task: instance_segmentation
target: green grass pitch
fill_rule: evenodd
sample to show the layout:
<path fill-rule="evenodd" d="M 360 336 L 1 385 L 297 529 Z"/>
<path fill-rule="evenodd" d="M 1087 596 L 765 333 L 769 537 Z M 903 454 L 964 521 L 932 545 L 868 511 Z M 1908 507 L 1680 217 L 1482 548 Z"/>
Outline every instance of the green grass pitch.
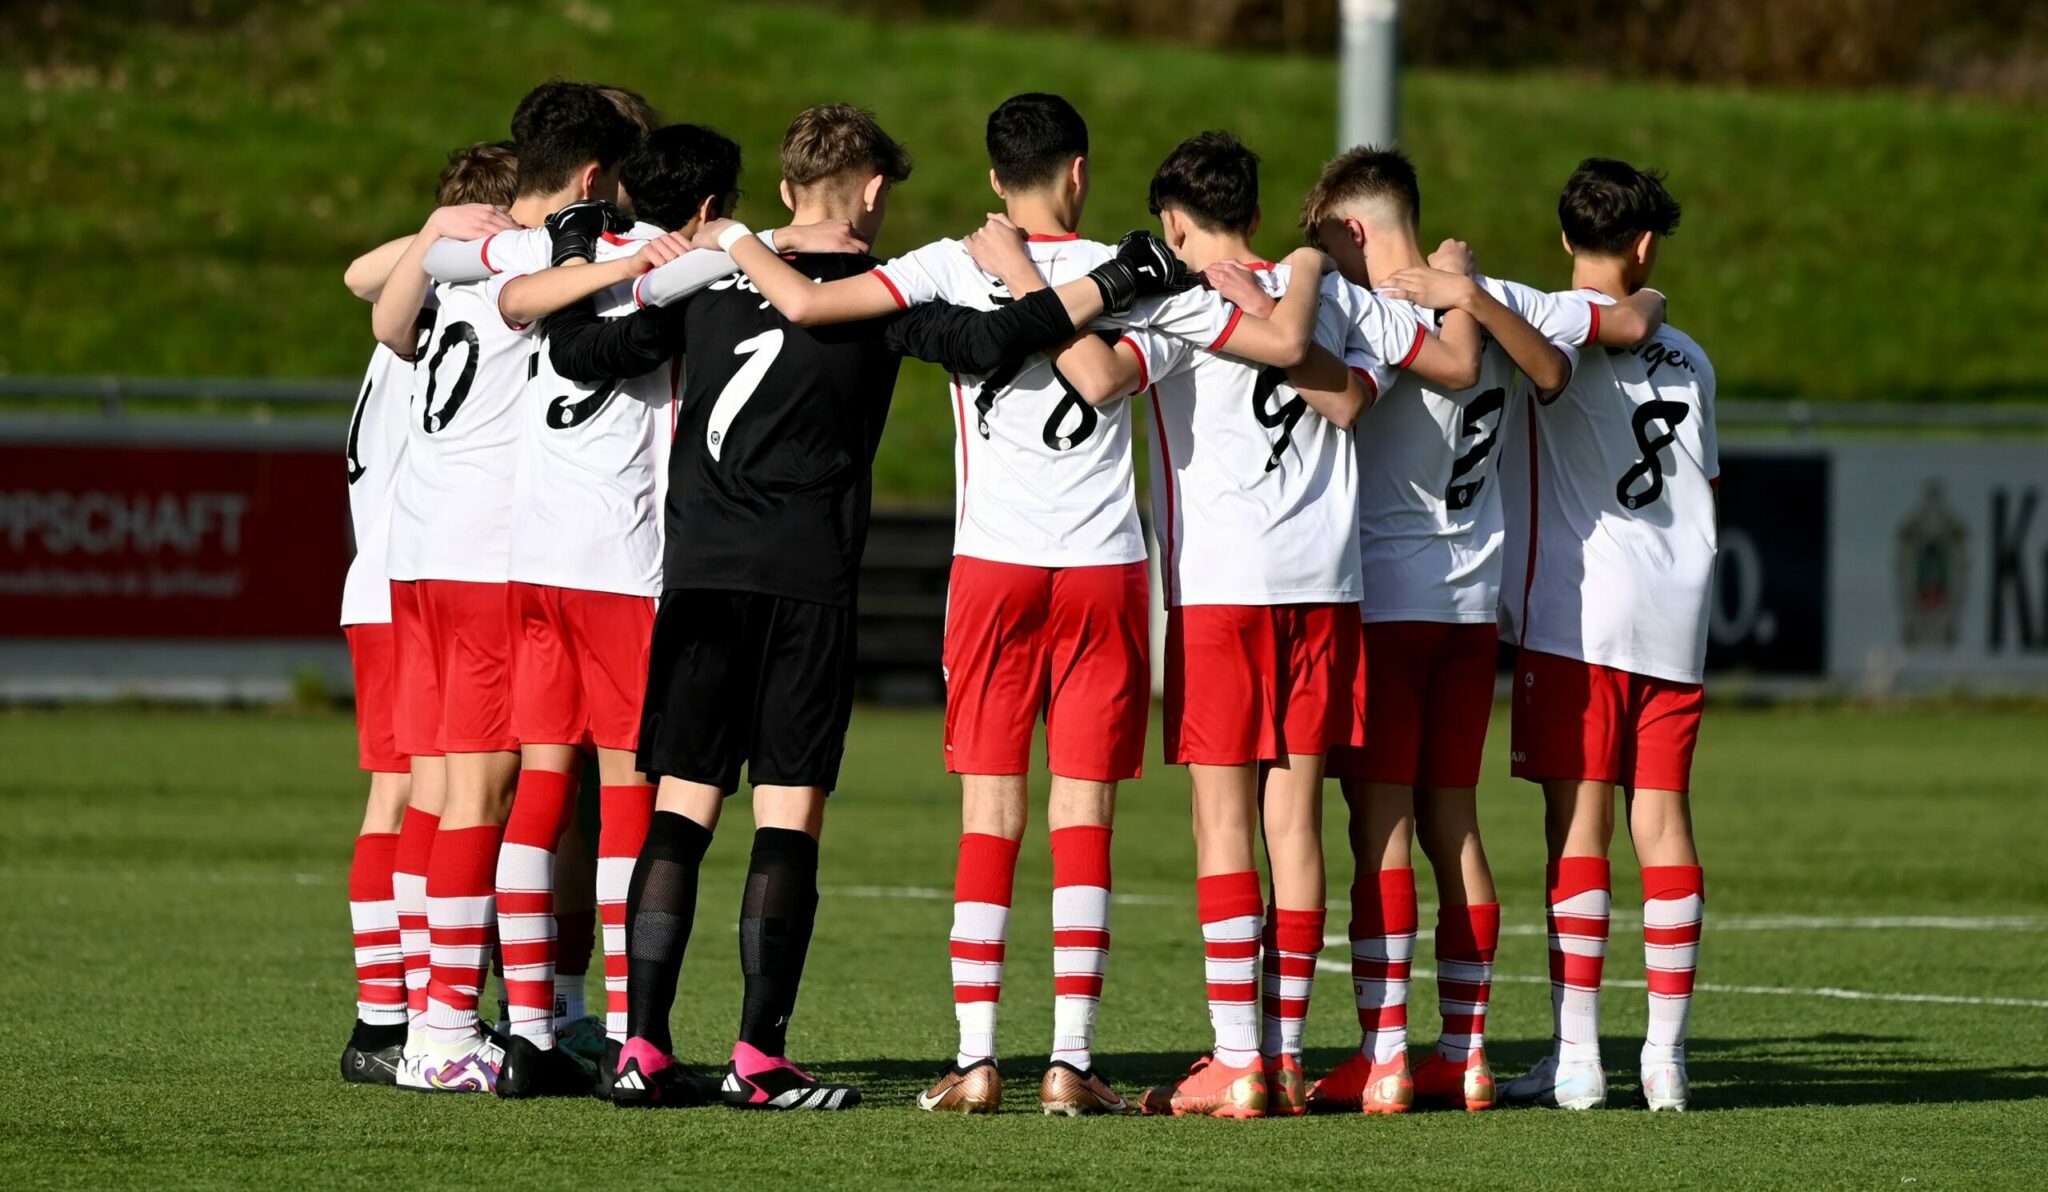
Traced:
<path fill-rule="evenodd" d="M 1696 1111 L 1679 1118 L 1619 1109 L 1580 1115 L 1532 1111 L 1254 1122 L 1044 1119 L 1034 1094 L 1050 1030 L 1048 867 L 1041 820 L 1027 839 L 1013 924 L 1003 1030 L 1014 1110 L 991 1119 L 928 1118 L 910 1100 L 953 1045 L 945 945 L 957 797 L 940 764 L 936 714 L 860 708 L 824 843 L 825 898 L 792 1051 L 820 1071 L 861 1085 L 869 1107 L 841 1115 L 742 1115 L 715 1108 L 628 1114 L 596 1102 L 512 1104 L 345 1086 L 335 1071 L 351 1012 L 344 872 L 362 791 L 346 716 L 103 710 L 0 714 L 0 999 L 11 1020 L 0 1055 L 0 1186 L 760 1186 L 989 1184 L 1286 1187 L 2001 1186 L 2038 1181 L 2048 1132 L 2048 818 L 2041 803 L 2048 745 L 2038 710 L 1745 710 L 1710 709 L 1695 780 L 1710 903 L 1692 1048 Z M 1098 1063 L 1128 1091 L 1172 1075 L 1206 1043 L 1184 772 L 1155 762 L 1121 797 L 1112 951 Z M 1490 1028 L 1496 1066 L 1513 1073 L 1542 1053 L 1548 1033 L 1540 900 L 1540 817 L 1534 792 L 1504 777 L 1505 722 L 1495 724 L 1483 808 L 1507 923 Z M 737 806 L 710 858 L 675 1023 L 685 1058 L 716 1061 L 736 1026 L 739 982 L 733 929 L 749 816 Z M 1626 1091 L 1644 1020 L 1634 867 L 1621 847 L 1605 1012 L 1609 1071 Z M 1310 1020 L 1311 1067 L 1327 1066 L 1356 1038 L 1347 979 L 1325 971 Z M 1416 982 L 1417 1043 L 1432 1037 L 1434 987 Z M 1333 893 L 1341 897 L 1350 866 L 1332 856 Z"/>

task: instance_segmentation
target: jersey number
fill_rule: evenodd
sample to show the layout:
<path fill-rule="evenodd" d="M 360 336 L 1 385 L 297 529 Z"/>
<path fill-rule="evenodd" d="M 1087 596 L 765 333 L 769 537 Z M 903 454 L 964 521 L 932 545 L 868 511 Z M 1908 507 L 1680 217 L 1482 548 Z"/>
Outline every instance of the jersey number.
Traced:
<path fill-rule="evenodd" d="M 1096 429 L 1100 419 L 1098 412 L 1054 366 L 1053 372 L 1063 391 L 1064 396 L 1051 413 L 1042 431 L 1042 440 L 1048 448 L 1057 451 L 1068 450 L 1088 440 Z M 1066 426 L 1069 416 L 1078 411 L 1078 418 L 1070 428 Z"/>
<path fill-rule="evenodd" d="M 1478 394 L 1462 411 L 1461 438 L 1478 438 L 1473 446 L 1455 461 L 1444 497 L 1448 510 L 1463 510 L 1470 507 L 1485 483 L 1485 476 L 1469 480 L 1462 479 L 1480 467 L 1489 457 L 1499 430 L 1500 418 L 1488 424 L 1485 419 L 1502 411 L 1505 398 L 1505 388 L 1495 387 Z"/>
<path fill-rule="evenodd" d="M 736 415 L 753 395 L 779 354 L 785 334 L 781 328 L 774 328 L 742 341 L 735 346 L 733 354 L 747 358 L 722 389 L 713 404 L 708 417 L 705 443 L 713 459 L 719 461 L 727 433 Z"/>
<path fill-rule="evenodd" d="M 603 410 L 620 389 L 623 381 L 614 378 L 579 400 L 565 394 L 553 398 L 546 409 L 546 423 L 550 429 L 563 430 L 575 428 L 590 420 Z"/>
<path fill-rule="evenodd" d="M 1616 486 L 1617 499 L 1625 509 L 1634 510 L 1655 502 L 1662 496 L 1664 485 L 1661 452 L 1675 441 L 1677 428 L 1689 415 L 1689 407 L 1681 402 L 1652 400 L 1638 407 L 1632 417 L 1632 428 L 1643 457 L 1622 475 Z M 1650 435 L 1651 423 L 1658 420 L 1664 421 L 1664 428 L 1654 436 Z M 1646 478 L 1648 482 L 1639 492 L 1634 487 Z"/>
<path fill-rule="evenodd" d="M 1306 411 L 1307 401 L 1286 384 L 1286 372 L 1280 368 L 1270 366 L 1261 370 L 1255 383 L 1252 398 L 1253 413 L 1261 425 L 1269 429 L 1278 429 L 1280 433 L 1272 445 L 1263 469 L 1269 472 L 1277 468 L 1291 444 L 1291 433 Z M 1292 396 L 1275 406 L 1271 404 L 1275 396 L 1284 387 Z"/>
<path fill-rule="evenodd" d="M 476 374 L 480 349 L 477 335 L 469 322 L 457 321 L 443 328 L 438 346 L 428 363 L 429 378 L 423 407 L 422 424 L 426 433 L 432 434 L 447 427 L 454 419 L 468 396 Z M 458 343 L 463 346 L 465 353 L 463 366 L 450 389 L 444 405 L 437 411 L 435 403 L 442 361 Z"/>

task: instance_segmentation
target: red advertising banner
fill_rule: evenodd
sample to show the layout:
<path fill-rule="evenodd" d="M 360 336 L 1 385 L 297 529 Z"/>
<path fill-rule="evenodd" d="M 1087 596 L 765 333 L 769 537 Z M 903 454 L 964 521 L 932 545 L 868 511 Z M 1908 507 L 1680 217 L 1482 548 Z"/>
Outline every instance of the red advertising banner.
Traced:
<path fill-rule="evenodd" d="M 341 453 L 285 447 L 119 446 L 65 443 L 0 443 L 0 638 L 270 638 L 335 636 L 342 583 L 352 548 Z"/>

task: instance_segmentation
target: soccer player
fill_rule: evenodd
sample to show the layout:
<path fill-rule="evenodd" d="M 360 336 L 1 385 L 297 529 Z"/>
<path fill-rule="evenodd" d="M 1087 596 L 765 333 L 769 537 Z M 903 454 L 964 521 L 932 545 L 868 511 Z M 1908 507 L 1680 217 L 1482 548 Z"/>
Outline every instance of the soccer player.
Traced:
<path fill-rule="evenodd" d="M 432 839 L 427 879 L 431 972 L 423 1034 L 409 1039 L 401 1086 L 487 1092 L 495 1087 L 503 1051 L 479 1030 L 477 1003 L 493 935 L 493 878 L 519 757 L 511 716 L 512 617 L 507 593 L 510 509 L 519 456 L 519 398 L 525 390 L 528 345 L 497 314 L 487 282 L 435 287 L 441 315 L 428 353 L 394 508 L 390 555 L 394 628 L 399 638 L 398 745 L 407 750 L 439 750 L 447 754 L 445 807 Z M 529 228 L 572 201 L 615 194 L 617 163 L 640 132 L 612 99 L 586 83 L 549 82 L 526 95 L 513 118 L 519 177 L 509 215 Z M 380 339 L 409 346 L 411 322 L 429 284 L 421 263 L 435 238 L 415 237 L 385 284 L 373 313 Z"/>
<path fill-rule="evenodd" d="M 1717 534 L 1715 374 L 1701 347 L 1667 324 L 1635 349 L 1589 352 L 1562 393 L 1525 402 L 1511 426 L 1502 476 L 1523 516 L 1511 521 L 1504 555 L 1511 586 L 1502 599 L 1503 635 L 1518 646 L 1513 688 L 1513 774 L 1543 785 L 1555 1052 L 1501 1090 L 1506 1101 L 1581 1109 L 1603 1106 L 1607 1091 L 1598 1038 L 1599 987 L 1608 934 L 1615 788 L 1622 788 L 1641 876 L 1650 1022 L 1640 1061 L 1640 1102 L 1653 1110 L 1685 1110 L 1690 1099 L 1684 1048 L 1705 894 L 1689 809 L 1689 777 L 1703 703 L 1702 677 Z M 1607 313 L 1646 287 L 1662 241 L 1679 227 L 1680 208 L 1656 174 L 1613 159 L 1582 161 L 1558 200 L 1564 245 L 1573 257 L 1573 282 Z"/>
<path fill-rule="evenodd" d="M 1042 1109 L 1067 1114 L 1122 1112 L 1128 1103 L 1093 1070 L 1092 1044 L 1109 943 L 1110 839 L 1116 785 L 1140 772 L 1149 701 L 1147 553 L 1135 503 L 1128 394 L 1145 386 L 1142 350 L 1127 336 L 1112 348 L 1090 335 L 1052 359 L 1036 356 L 985 374 L 952 377 L 956 433 L 956 529 L 944 648 L 948 692 L 945 759 L 962 781 L 963 833 L 957 860 L 951 954 L 959 1042 L 955 1055 L 917 1102 L 928 1111 L 993 1112 L 1003 1099 L 994 1038 L 1016 861 L 1027 818 L 1030 737 L 1043 715 L 1052 781 L 1047 814 L 1054 862 L 1055 1014 L 1051 1062 L 1039 1085 Z M 1004 100 L 986 122 L 991 184 L 1026 243 L 1028 260 L 986 271 L 961 241 L 939 240 L 852 279 L 815 286 L 760 250 L 742 245 L 733 255 L 766 297 L 798 324 L 819 325 L 877 316 L 937 299 L 990 310 L 1040 286 L 1065 284 L 1112 258 L 1112 250 L 1077 233 L 1090 184 L 1088 128 L 1072 106 L 1059 96 L 1032 92 Z M 1129 316 L 1209 343 L 1226 332 L 1235 310 L 1211 293 L 1192 291 Z M 1283 318 L 1242 328 L 1243 348 L 1288 364 L 1300 358 L 1313 314 L 1312 291 Z M 991 232 L 988 242 L 1000 249 L 1010 238 Z"/>
<path fill-rule="evenodd" d="M 656 624 L 639 755 L 642 770 L 660 778 L 657 808 L 629 893 L 629 1034 L 612 1090 L 615 1104 L 688 1101 L 696 1090 L 671 1054 L 668 1017 L 694 910 L 698 872 L 726 795 L 737 790 L 743 765 L 754 788 L 756 834 L 740 924 L 745 993 L 740 1032 L 720 1090 L 728 1105 L 778 1109 L 844 1109 L 859 1103 L 856 1089 L 816 1080 L 785 1058 L 786 1037 L 816 913 L 817 840 L 827 795 L 835 785 L 851 705 L 855 584 L 868 513 L 872 461 L 903 350 L 953 341 L 938 321 L 1036 330 L 998 350 L 931 352 L 958 367 L 988 368 L 1072 334 L 1072 317 L 1059 302 L 1020 303 L 992 316 L 932 307 L 894 320 L 812 331 L 791 324 L 740 274 L 732 273 L 680 305 L 658 306 L 599 327 L 582 307 L 557 317 L 549 332 L 556 368 L 586 380 L 624 373 L 682 351 L 691 366 L 670 472 L 664 592 Z M 844 218 L 869 239 L 884 218 L 889 187 L 909 174 L 908 156 L 866 113 L 847 105 L 825 105 L 799 114 L 782 143 L 783 195 L 801 222 Z M 875 263 L 863 255 L 798 253 L 790 264 L 806 283 L 866 273 Z M 779 260 L 743 226 L 716 220 L 699 229 L 698 241 Z M 1120 277 L 1078 283 L 1092 292 L 1136 287 L 1130 269 L 1110 261 Z"/>
<path fill-rule="evenodd" d="M 1417 1101 L 1482 1110 L 1494 1103 L 1494 1084 L 1483 1052 L 1483 1026 L 1499 912 L 1479 835 L 1475 791 L 1492 698 L 1503 513 L 1492 453 L 1518 371 L 1542 392 L 1554 392 L 1568 378 L 1579 347 L 1592 342 L 1602 325 L 1584 297 L 1554 297 L 1515 283 L 1467 276 L 1469 260 L 1456 245 L 1439 251 L 1450 272 L 1426 268 L 1418 237 L 1421 196 L 1413 165 L 1398 151 L 1359 146 L 1331 162 L 1304 204 L 1302 226 L 1330 251 L 1347 277 L 1427 319 L 1429 307 L 1476 317 L 1488 341 L 1474 374 L 1447 380 L 1406 376 L 1362 419 L 1358 434 L 1367 687 L 1371 706 L 1362 748 L 1338 750 L 1330 759 L 1349 806 L 1355 867 L 1350 934 L 1361 1049 L 1314 1086 L 1313 1109 L 1401 1113 Z M 1407 1058 L 1407 990 L 1419 917 L 1410 849 L 1418 824 L 1441 893 L 1436 939 L 1443 1032 L 1437 1046 L 1412 1075 Z M 1647 334 L 1648 324 L 1632 308 L 1604 329 L 1609 337 Z"/>
<path fill-rule="evenodd" d="M 1189 766 L 1193 791 L 1200 913 L 1215 1047 L 1181 1081 L 1151 1090 L 1146 1112 L 1233 1117 L 1300 1114 L 1305 1104 L 1300 1042 L 1325 918 L 1320 828 L 1323 757 L 1328 748 L 1360 740 L 1356 461 L 1350 428 L 1372 395 L 1393 382 L 1397 367 L 1456 368 L 1456 350 L 1429 335 L 1416 316 L 1334 279 L 1323 287 L 1320 254 L 1303 252 L 1306 266 L 1274 266 L 1249 245 L 1260 220 L 1257 155 L 1228 133 L 1206 132 L 1182 142 L 1156 171 L 1149 192 L 1167 242 L 1191 269 L 1204 269 L 1244 309 L 1263 314 L 1285 293 L 1324 294 L 1311 358 L 1292 371 L 1260 366 L 1232 355 L 1236 327 L 1228 326 L 1206 347 L 1147 335 L 1155 479 L 1153 497 L 1167 607 L 1165 760 Z M 1270 897 L 1260 892 L 1255 860 L 1262 820 L 1272 882 Z M 1265 959 L 1263 1020 L 1254 995 L 1261 950 Z"/>
<path fill-rule="evenodd" d="M 439 755 L 410 757 L 395 743 L 396 658 L 386 561 L 394 487 L 402 465 L 414 385 L 414 364 L 434 327 L 435 307 L 424 302 L 415 317 L 415 339 L 402 353 L 380 342 L 374 350 L 350 421 L 345 452 L 355 553 L 344 583 L 341 617 L 354 671 L 360 767 L 371 774 L 368 799 L 348 878 L 358 987 L 356 1023 L 340 1064 L 345 1081 L 394 1084 L 407 1031 L 409 985 L 420 991 L 416 1013 L 424 1014 L 425 970 L 423 858 L 411 858 L 401 872 L 397 861 L 403 822 L 430 814 L 411 806 L 415 771 L 432 770 L 417 785 L 439 789 Z M 498 209 L 511 201 L 515 164 L 508 145 L 478 143 L 452 152 L 436 186 L 437 208 L 422 230 L 422 235 L 470 234 L 510 223 Z M 416 947 L 401 949 L 402 929 L 416 937 Z M 406 898 L 398 898 L 394 883 L 409 885 Z"/>

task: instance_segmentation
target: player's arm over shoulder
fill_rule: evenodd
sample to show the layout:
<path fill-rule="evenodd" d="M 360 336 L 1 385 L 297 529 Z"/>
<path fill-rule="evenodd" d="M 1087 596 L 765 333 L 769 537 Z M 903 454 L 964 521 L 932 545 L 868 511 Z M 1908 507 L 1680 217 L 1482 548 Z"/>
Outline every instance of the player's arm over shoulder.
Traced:
<path fill-rule="evenodd" d="M 910 305 L 901 299 L 894 286 L 877 271 L 819 283 L 797 269 L 752 234 L 731 235 L 735 227 L 744 233 L 744 226 L 721 220 L 709 222 L 697 233 L 699 247 L 723 248 L 767 301 L 786 318 L 799 325 L 815 326 L 849 322 L 886 315 Z"/>

